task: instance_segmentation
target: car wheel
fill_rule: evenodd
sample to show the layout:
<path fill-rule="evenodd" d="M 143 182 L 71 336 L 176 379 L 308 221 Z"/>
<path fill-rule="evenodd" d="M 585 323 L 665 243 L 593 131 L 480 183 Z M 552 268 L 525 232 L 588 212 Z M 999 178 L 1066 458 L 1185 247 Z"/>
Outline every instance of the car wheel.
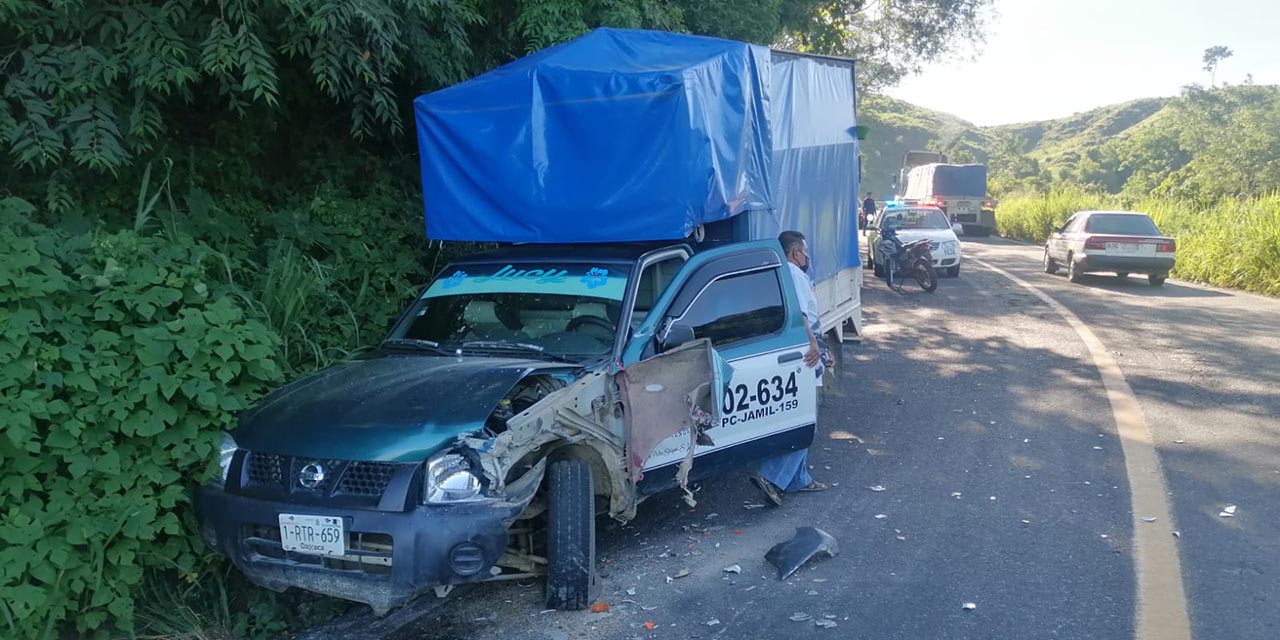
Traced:
<path fill-rule="evenodd" d="M 1070 282 L 1075 283 L 1080 283 L 1083 279 L 1083 274 L 1077 266 L 1077 262 L 1072 254 L 1068 254 L 1067 258 L 1068 264 L 1068 269 L 1067 276 Z"/>
<path fill-rule="evenodd" d="M 1045 248 L 1043 261 L 1044 263 L 1044 272 L 1051 275 L 1056 274 L 1059 270 L 1059 266 L 1052 258 L 1047 247 Z"/>
<path fill-rule="evenodd" d="M 549 470 L 548 503 L 547 566 L 545 605 L 547 609 L 568 610 L 581 610 L 589 604 L 595 576 L 595 508 L 593 483 L 590 464 L 583 459 L 563 459 L 552 463 Z"/>
<path fill-rule="evenodd" d="M 946 276 L 954 278 L 959 276 L 960 272 L 960 263 L 946 269 Z"/>
<path fill-rule="evenodd" d="M 884 267 L 880 263 L 875 261 L 872 254 L 868 254 L 868 259 L 871 264 L 873 270 L 873 274 L 877 277 L 884 278 L 885 274 Z"/>
<path fill-rule="evenodd" d="M 1149 285 L 1157 287 L 1161 286 L 1165 283 L 1167 276 L 1163 275 L 1157 275 L 1153 274 L 1148 276 Z"/>
<path fill-rule="evenodd" d="M 993 229 L 989 227 L 980 227 L 978 235 L 981 237 L 988 237 L 992 235 Z"/>
<path fill-rule="evenodd" d="M 1116 272 L 1116 276 L 1120 279 L 1124 279 L 1128 278 L 1130 274 L 1127 272 Z"/>

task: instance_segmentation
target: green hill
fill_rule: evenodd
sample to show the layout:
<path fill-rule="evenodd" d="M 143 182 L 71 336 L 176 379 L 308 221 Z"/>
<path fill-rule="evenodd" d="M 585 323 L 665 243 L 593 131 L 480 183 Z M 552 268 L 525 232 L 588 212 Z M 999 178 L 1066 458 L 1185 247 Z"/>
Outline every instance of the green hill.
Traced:
<path fill-rule="evenodd" d="M 859 123 L 869 127 L 868 135 L 861 146 L 865 164 L 861 181 L 863 192 L 870 191 L 880 200 L 891 193 L 891 185 L 901 166 L 905 153 L 911 150 L 966 148 L 970 150 L 976 163 L 987 161 L 992 139 L 982 128 L 952 115 L 917 106 L 888 96 L 865 95 L 859 106 Z"/>
<path fill-rule="evenodd" d="M 1157 120 L 1171 99 L 1163 98 L 1140 99 L 1121 104 L 1102 107 L 1060 119 L 986 127 L 979 127 L 952 115 L 920 107 L 887 96 L 866 96 L 860 106 L 860 122 L 870 128 L 862 147 L 865 164 L 862 180 L 863 191 L 871 190 L 879 197 L 890 192 L 891 181 L 898 171 L 906 151 L 914 149 L 947 150 L 953 162 L 986 162 L 1001 143 L 1015 145 L 1018 152 L 1038 162 L 1041 169 L 1056 177 L 1063 171 L 1073 169 L 1080 160 L 1110 140 L 1129 135 Z"/>

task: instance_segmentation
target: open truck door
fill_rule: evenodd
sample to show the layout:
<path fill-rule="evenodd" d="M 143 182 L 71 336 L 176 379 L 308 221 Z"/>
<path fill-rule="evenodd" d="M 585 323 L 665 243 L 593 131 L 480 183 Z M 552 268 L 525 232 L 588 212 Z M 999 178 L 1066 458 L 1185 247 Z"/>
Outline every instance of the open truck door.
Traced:
<path fill-rule="evenodd" d="M 701 442 L 682 429 L 654 445 L 642 465 L 638 491 L 645 495 L 670 487 L 676 480 L 678 465 L 688 457 L 689 447 L 694 447 L 691 480 L 783 452 L 804 448 L 812 443 L 816 420 L 816 371 L 803 365 L 803 355 L 810 345 L 793 283 L 776 241 L 768 240 L 736 244 L 699 253 L 686 261 L 630 336 L 623 355 L 623 366 L 650 360 L 694 340 L 706 339 L 727 366 L 721 387 L 714 390 L 719 410 Z"/>

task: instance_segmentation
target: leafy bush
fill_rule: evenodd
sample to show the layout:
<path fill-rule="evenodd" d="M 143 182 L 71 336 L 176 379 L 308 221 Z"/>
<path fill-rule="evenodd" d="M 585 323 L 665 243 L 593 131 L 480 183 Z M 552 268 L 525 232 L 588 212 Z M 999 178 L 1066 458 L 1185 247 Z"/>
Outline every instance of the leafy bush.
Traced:
<path fill-rule="evenodd" d="M 6 470 L 0 484 L 0 609 L 8 637 L 50 636 L 71 629 L 81 636 L 109 636 L 108 628 L 131 628 L 136 591 L 147 568 L 175 569 L 179 575 L 192 576 L 204 557 L 191 523 L 189 485 L 208 476 L 221 430 L 232 425 L 232 415 L 281 378 L 277 337 L 217 275 L 223 260 L 210 248 L 186 236 L 144 237 L 130 231 L 111 233 L 48 228 L 29 221 L 34 208 L 12 197 L 0 201 L 0 331 L 0 464 Z"/>

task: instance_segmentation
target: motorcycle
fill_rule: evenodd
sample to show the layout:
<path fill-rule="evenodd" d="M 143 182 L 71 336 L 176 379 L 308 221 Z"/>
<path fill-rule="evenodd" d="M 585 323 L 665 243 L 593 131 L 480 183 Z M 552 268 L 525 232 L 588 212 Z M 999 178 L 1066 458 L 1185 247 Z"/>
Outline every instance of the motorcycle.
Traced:
<path fill-rule="evenodd" d="M 886 235 L 881 245 L 881 250 L 885 257 L 885 271 L 887 284 L 895 291 L 901 293 L 903 283 L 908 276 L 914 278 L 925 292 L 935 292 L 938 282 L 928 239 L 902 243 L 896 238 L 896 234 Z"/>

